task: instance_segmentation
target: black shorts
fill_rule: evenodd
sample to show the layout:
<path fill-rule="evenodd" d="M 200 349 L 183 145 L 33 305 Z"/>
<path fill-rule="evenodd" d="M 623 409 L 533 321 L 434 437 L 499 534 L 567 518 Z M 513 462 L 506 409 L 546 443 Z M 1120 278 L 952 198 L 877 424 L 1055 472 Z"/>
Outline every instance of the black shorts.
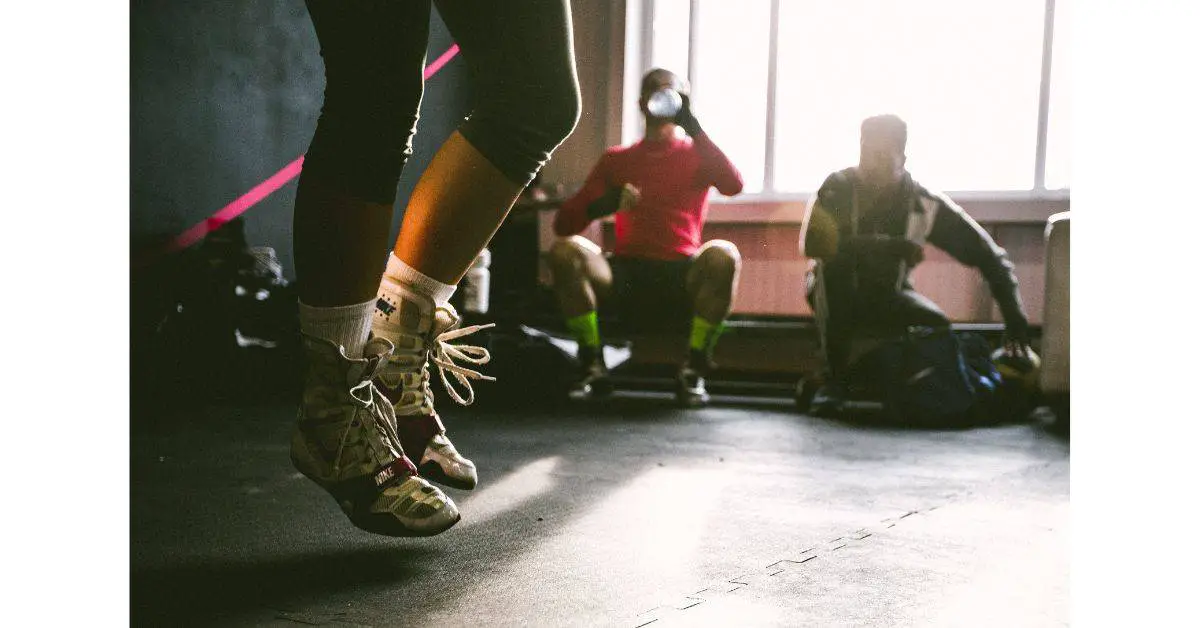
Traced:
<path fill-rule="evenodd" d="M 615 256 L 608 256 L 613 276 L 612 293 L 601 304 L 601 315 L 625 332 L 657 332 L 687 330 L 693 316 L 692 300 L 687 290 L 687 274 L 694 262 L 694 257 L 677 260 L 662 260 Z"/>

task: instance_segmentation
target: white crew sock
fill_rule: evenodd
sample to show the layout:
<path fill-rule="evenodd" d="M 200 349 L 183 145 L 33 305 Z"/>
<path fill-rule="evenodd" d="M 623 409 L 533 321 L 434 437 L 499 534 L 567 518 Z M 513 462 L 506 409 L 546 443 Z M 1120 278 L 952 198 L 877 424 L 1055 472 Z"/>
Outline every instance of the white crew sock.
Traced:
<path fill-rule="evenodd" d="M 303 333 L 333 342 L 345 348 L 346 355 L 354 360 L 360 358 L 371 328 L 372 315 L 376 302 L 372 300 L 359 304 L 330 307 L 313 307 L 299 302 L 299 316 L 300 326 Z"/>
<path fill-rule="evenodd" d="M 396 333 L 406 329 L 410 332 L 421 324 L 407 311 L 413 306 L 419 307 L 420 319 L 431 320 L 435 309 L 448 303 L 458 286 L 443 283 L 420 272 L 403 262 L 393 252 L 390 256 L 380 285 L 373 327 L 375 333 L 395 341 Z"/>
<path fill-rule="evenodd" d="M 414 292 L 425 296 L 433 301 L 435 307 L 447 304 L 458 286 L 443 283 L 420 272 L 405 263 L 392 252 L 389 257 L 384 276 L 385 280 L 389 279 L 393 282 L 406 285 Z"/>

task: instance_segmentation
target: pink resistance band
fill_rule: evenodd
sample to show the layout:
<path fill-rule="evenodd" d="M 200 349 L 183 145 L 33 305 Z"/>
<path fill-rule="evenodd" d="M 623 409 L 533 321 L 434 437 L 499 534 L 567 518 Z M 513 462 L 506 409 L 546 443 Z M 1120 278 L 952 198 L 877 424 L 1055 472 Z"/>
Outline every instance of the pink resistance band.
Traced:
<path fill-rule="evenodd" d="M 145 267 L 163 256 L 183 250 L 201 240 L 207 235 L 243 213 L 282 187 L 300 174 L 305 157 L 301 155 L 274 174 L 204 220 L 181 233 L 165 244 L 143 255 L 133 263 L 134 268 Z M 435 60 L 427 65 L 424 71 L 425 80 L 430 79 L 459 53 L 459 46 L 454 44 Z"/>

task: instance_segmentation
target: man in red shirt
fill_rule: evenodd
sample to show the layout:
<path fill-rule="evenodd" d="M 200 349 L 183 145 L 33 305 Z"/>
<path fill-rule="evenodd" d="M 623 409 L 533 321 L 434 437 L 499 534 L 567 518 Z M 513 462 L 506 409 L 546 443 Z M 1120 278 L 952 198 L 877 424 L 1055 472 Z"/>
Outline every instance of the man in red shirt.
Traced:
<path fill-rule="evenodd" d="M 609 148 L 590 172 L 584 186 L 559 209 L 553 226 L 561 238 L 549 252 L 554 285 L 566 323 L 580 343 L 581 378 L 572 392 L 573 397 L 601 396 L 612 391 L 602 354 L 597 313 L 598 300 L 611 300 L 622 323 L 640 331 L 664 331 L 691 323 L 690 355 L 678 373 L 677 398 L 684 406 L 701 406 L 709 401 L 703 378 L 711 368 L 711 354 L 730 310 L 740 269 L 740 255 L 733 242 L 714 240 L 701 244 L 701 231 L 707 212 L 710 186 L 729 197 L 740 193 L 744 185 L 740 173 L 701 128 L 691 110 L 687 82 L 667 70 L 655 69 L 644 75 L 639 103 L 646 122 L 645 138 L 632 145 Z M 615 250 L 606 257 L 598 246 L 578 234 L 593 221 L 615 213 Z M 668 117 L 655 116 L 648 106 L 652 95 L 667 88 L 682 96 L 679 112 Z"/>

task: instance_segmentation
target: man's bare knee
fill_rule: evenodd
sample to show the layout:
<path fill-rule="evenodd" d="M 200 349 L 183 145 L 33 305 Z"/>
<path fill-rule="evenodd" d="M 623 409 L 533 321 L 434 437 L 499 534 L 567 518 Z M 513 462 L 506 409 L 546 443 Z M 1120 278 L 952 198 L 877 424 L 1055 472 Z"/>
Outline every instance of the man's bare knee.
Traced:
<path fill-rule="evenodd" d="M 560 267 L 565 265 L 569 265 L 573 262 L 576 253 L 574 248 L 567 240 L 556 240 L 551 246 L 547 253 L 547 260 L 553 267 Z"/>
<path fill-rule="evenodd" d="M 554 241 L 548 253 L 548 262 L 557 281 L 570 278 L 587 279 L 590 273 L 588 269 L 589 261 L 594 257 L 603 257 L 598 247 L 592 242 L 581 236 L 576 235 Z"/>
<path fill-rule="evenodd" d="M 701 248 L 698 254 L 698 260 L 710 264 L 728 268 L 739 268 L 741 264 L 741 257 L 740 252 L 735 244 L 726 240 L 717 239 L 706 242 Z"/>
<path fill-rule="evenodd" d="M 574 269 L 578 269 L 581 264 L 583 256 L 583 252 L 577 243 L 573 242 L 573 238 L 564 238 L 555 241 L 548 252 L 548 261 L 551 266 L 557 272 L 563 270 Z"/>
<path fill-rule="evenodd" d="M 601 255 L 602 251 L 596 244 L 580 235 L 575 235 L 557 239 L 551 246 L 549 253 L 553 256 L 569 256 L 573 259 L 590 254 Z"/>
<path fill-rule="evenodd" d="M 714 280 L 718 278 L 728 281 L 733 279 L 737 275 L 741 265 L 741 255 L 736 246 L 731 242 L 723 240 L 713 240 L 704 244 L 697 256 L 697 270 L 708 281 Z"/>

